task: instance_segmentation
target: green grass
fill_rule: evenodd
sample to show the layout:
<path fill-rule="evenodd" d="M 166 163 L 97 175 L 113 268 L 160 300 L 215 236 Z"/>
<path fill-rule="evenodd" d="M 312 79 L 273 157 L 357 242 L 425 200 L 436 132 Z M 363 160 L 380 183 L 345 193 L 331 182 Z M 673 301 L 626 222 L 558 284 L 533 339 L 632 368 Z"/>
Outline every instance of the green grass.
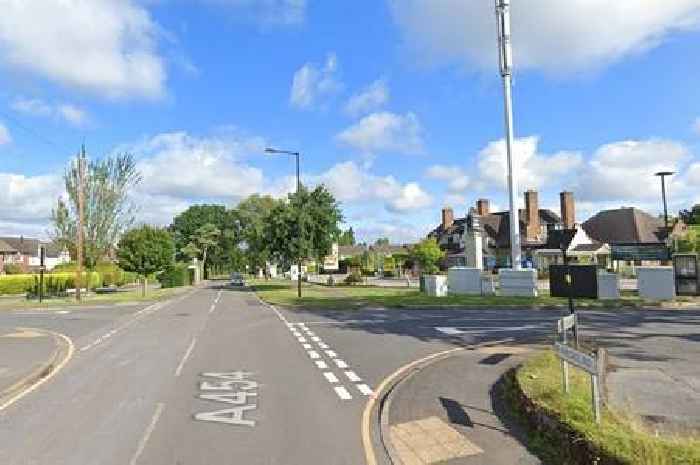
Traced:
<path fill-rule="evenodd" d="M 463 296 L 433 297 L 420 293 L 417 289 L 401 288 L 387 288 L 367 286 L 327 286 L 304 283 L 301 300 L 297 296 L 296 283 L 288 280 L 252 280 L 251 284 L 259 296 L 268 303 L 292 307 L 303 307 L 309 309 L 328 309 L 349 310 L 363 307 L 374 306 L 393 308 L 459 307 L 490 307 L 494 308 L 505 307 L 519 308 L 526 307 L 547 307 L 568 305 L 566 299 L 551 297 L 547 295 L 536 297 L 474 296 Z M 629 305 L 634 305 L 641 302 L 638 298 L 628 297 L 618 301 L 577 300 L 577 307 L 595 307 Z"/>
<path fill-rule="evenodd" d="M 647 431 L 637 419 L 613 412 L 604 408 L 601 426 L 594 422 L 591 406 L 590 376 L 574 367 L 570 368 L 570 394 L 564 395 L 562 387 L 560 361 L 551 351 L 547 351 L 528 360 L 516 373 L 516 378 L 526 395 L 538 405 L 551 413 L 573 429 L 603 450 L 630 464 L 651 465 L 681 465 L 700 464 L 700 440 L 692 437 L 668 436 L 656 436 Z M 535 436 L 531 438 L 530 445 L 547 463 L 561 463 L 561 445 L 551 443 Z"/>
<path fill-rule="evenodd" d="M 132 302 L 153 302 L 166 299 L 190 289 L 189 287 L 181 287 L 179 288 L 173 288 L 149 290 L 147 296 L 142 296 L 141 289 L 137 288 L 111 294 L 98 294 L 92 293 L 85 295 L 80 303 L 76 302 L 74 297 L 56 298 L 49 298 L 40 303 L 36 299 L 28 300 L 24 297 L 14 296 L 6 296 L 0 297 L 0 311 L 5 310 L 12 310 L 29 308 L 36 309 L 72 306 L 105 305 Z"/>

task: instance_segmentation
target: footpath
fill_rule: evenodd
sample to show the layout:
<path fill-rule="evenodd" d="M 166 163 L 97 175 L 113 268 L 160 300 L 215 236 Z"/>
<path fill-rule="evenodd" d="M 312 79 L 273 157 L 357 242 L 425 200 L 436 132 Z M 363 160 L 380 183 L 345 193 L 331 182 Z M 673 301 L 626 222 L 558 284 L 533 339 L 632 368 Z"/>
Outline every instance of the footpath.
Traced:
<path fill-rule="evenodd" d="M 0 411 L 19 394 L 39 382 L 51 373 L 60 361 L 65 350 L 60 339 L 51 333 L 41 330 L 26 328 L 0 328 L 0 377 Z"/>

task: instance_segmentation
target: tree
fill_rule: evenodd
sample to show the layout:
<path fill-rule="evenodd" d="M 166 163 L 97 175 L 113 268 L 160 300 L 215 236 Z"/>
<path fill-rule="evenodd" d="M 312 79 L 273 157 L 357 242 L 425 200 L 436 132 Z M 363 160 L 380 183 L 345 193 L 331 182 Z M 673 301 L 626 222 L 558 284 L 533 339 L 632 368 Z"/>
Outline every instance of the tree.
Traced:
<path fill-rule="evenodd" d="M 194 240 L 197 248 L 201 251 L 204 270 L 204 277 L 208 277 L 207 266 L 207 252 L 219 244 L 219 239 L 221 235 L 221 232 L 214 224 L 206 223 L 196 230 Z"/>
<path fill-rule="evenodd" d="M 120 267 L 127 271 L 136 273 L 142 278 L 143 286 L 143 295 L 146 296 L 147 286 L 147 276 L 163 270 L 174 262 L 175 254 L 175 247 L 173 239 L 167 230 L 144 225 L 126 232 L 121 238 L 118 245 L 117 255 Z"/>
<path fill-rule="evenodd" d="M 436 240 L 432 238 L 427 238 L 412 247 L 411 253 L 411 258 L 420 265 L 422 271 L 426 274 L 435 274 L 438 270 L 438 264 L 444 256 L 444 252 L 440 248 Z"/>
<path fill-rule="evenodd" d="M 129 153 L 121 153 L 98 160 L 88 161 L 84 175 L 84 221 L 83 228 L 85 264 L 90 268 L 94 268 L 95 264 L 107 255 L 116 244 L 121 234 L 133 224 L 136 207 L 130 200 L 128 192 L 142 180 L 133 155 Z M 78 217 L 78 167 L 76 159 L 64 172 L 64 181 L 67 199 L 59 199 L 51 217 L 53 225 L 52 238 L 59 246 L 67 248 L 74 258 L 76 254 L 76 244 Z M 81 156 L 85 157 L 85 150 L 83 146 Z"/>
<path fill-rule="evenodd" d="M 269 258 L 270 254 L 269 245 L 265 233 L 265 226 L 272 209 L 281 202 L 270 196 L 262 196 L 255 194 L 243 200 L 239 203 L 233 213 L 237 220 L 241 234 L 241 238 L 245 243 L 245 250 L 244 254 L 247 261 L 253 270 L 264 267 Z"/>
<path fill-rule="evenodd" d="M 169 229 L 173 235 L 180 260 L 189 257 L 184 251 L 190 243 L 194 243 L 197 247 L 202 249 L 197 240 L 199 228 L 207 224 L 213 224 L 220 232 L 215 244 L 207 248 L 206 260 L 203 260 L 203 267 L 210 270 L 215 268 L 221 270 L 230 269 L 238 253 L 238 244 L 240 240 L 240 226 L 234 211 L 228 209 L 222 205 L 193 205 L 175 217 Z"/>
<path fill-rule="evenodd" d="M 375 242 L 375 244 L 376 246 L 389 245 L 390 243 L 389 239 L 385 237 L 381 237 L 383 238 L 378 238 Z"/>
<path fill-rule="evenodd" d="M 265 235 L 271 255 L 277 258 L 286 264 L 290 264 L 299 259 L 313 258 L 319 261 L 331 252 L 332 246 L 337 240 L 340 234 L 339 224 L 342 220 L 342 214 L 336 200 L 324 186 L 320 185 L 310 192 L 303 186 L 298 195 L 294 193 L 289 195 L 287 202 L 282 202 L 273 207 L 265 223 Z"/>
<path fill-rule="evenodd" d="M 356 240 L 355 237 L 354 232 L 352 227 L 349 228 L 349 229 L 343 232 L 340 236 L 338 240 L 338 244 L 342 246 L 350 246 L 355 245 Z"/>
<path fill-rule="evenodd" d="M 700 225 L 700 205 L 696 205 L 691 209 L 687 209 L 679 211 L 679 217 L 685 224 L 690 225 Z"/>

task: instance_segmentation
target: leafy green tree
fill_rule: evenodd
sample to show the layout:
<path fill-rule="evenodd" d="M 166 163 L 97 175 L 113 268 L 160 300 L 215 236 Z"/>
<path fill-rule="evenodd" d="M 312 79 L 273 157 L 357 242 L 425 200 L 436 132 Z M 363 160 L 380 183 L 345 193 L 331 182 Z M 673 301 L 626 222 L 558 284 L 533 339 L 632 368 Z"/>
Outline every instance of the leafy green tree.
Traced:
<path fill-rule="evenodd" d="M 338 244 L 342 246 L 350 246 L 355 245 L 356 241 L 354 232 L 352 227 L 349 227 L 349 230 L 343 231 L 338 240 Z"/>
<path fill-rule="evenodd" d="M 432 238 L 427 238 L 413 246 L 410 257 L 420 265 L 422 272 L 426 274 L 435 274 L 438 270 L 438 264 L 444 256 L 444 252 L 440 248 L 436 240 Z"/>
<path fill-rule="evenodd" d="M 679 211 L 679 217 L 685 224 L 690 225 L 700 225 L 700 205 L 696 205 L 691 209 L 687 209 Z"/>
<path fill-rule="evenodd" d="M 268 242 L 265 233 L 266 222 L 272 210 L 281 202 L 270 196 L 262 196 L 255 194 L 243 200 L 239 203 L 234 211 L 241 233 L 242 240 L 245 242 L 245 249 L 243 253 L 248 263 L 254 270 L 258 268 L 263 268 L 270 257 L 270 251 Z"/>
<path fill-rule="evenodd" d="M 375 243 L 376 246 L 389 245 L 390 243 L 389 239 L 385 237 L 381 237 L 376 240 Z"/>
<path fill-rule="evenodd" d="M 129 193 L 141 180 L 134 156 L 129 153 L 116 154 L 99 160 L 87 160 L 84 147 L 80 155 L 84 161 L 83 191 L 84 195 L 84 219 L 83 228 L 85 265 L 92 269 L 115 246 L 121 234 L 133 224 L 136 210 L 135 204 L 130 200 Z M 78 163 L 75 159 L 64 173 L 64 184 L 68 199 L 59 199 L 51 215 L 53 226 L 51 237 L 59 246 L 67 248 L 74 258 L 76 254 L 76 244 L 78 217 L 78 201 L 79 179 Z"/>
<path fill-rule="evenodd" d="M 206 223 L 196 230 L 194 240 L 197 247 L 201 252 L 202 256 L 202 261 L 204 269 L 204 278 L 208 277 L 207 259 L 207 255 L 210 250 L 219 245 L 219 239 L 221 236 L 221 230 L 211 223 Z"/>
<path fill-rule="evenodd" d="M 174 262 L 175 254 L 175 247 L 173 239 L 167 230 L 146 225 L 126 232 L 121 238 L 118 245 L 117 254 L 119 265 L 124 270 L 136 273 L 141 277 L 143 284 L 143 294 L 145 297 L 147 290 L 147 275 L 162 271 Z"/>
<path fill-rule="evenodd" d="M 191 260 L 192 259 L 197 258 L 201 255 L 202 251 L 201 250 L 195 243 L 196 242 L 191 242 L 181 249 L 182 254 L 183 254 Z"/>
<path fill-rule="evenodd" d="M 271 255 L 286 264 L 290 264 L 300 259 L 306 259 L 313 258 L 319 261 L 331 252 L 332 244 L 337 241 L 340 234 L 339 224 L 342 220 L 342 214 L 338 203 L 329 191 L 322 185 L 310 191 L 303 187 L 298 194 L 289 194 L 287 202 L 281 202 L 273 207 L 265 223 L 265 235 Z"/>

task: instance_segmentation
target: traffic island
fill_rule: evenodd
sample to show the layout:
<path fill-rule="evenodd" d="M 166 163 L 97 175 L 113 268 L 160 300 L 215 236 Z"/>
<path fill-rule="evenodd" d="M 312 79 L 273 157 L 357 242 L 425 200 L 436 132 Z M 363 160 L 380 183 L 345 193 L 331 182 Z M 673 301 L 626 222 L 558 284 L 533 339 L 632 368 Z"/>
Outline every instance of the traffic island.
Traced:
<path fill-rule="evenodd" d="M 658 436 L 648 431 L 641 420 L 602 407 L 602 423 L 596 424 L 591 407 L 591 390 L 589 374 L 572 367 L 569 371 L 569 394 L 563 393 L 560 361 L 554 353 L 548 350 L 527 360 L 519 367 L 506 373 L 503 384 L 504 398 L 515 418 L 525 430 L 528 447 L 547 464 L 595 465 L 679 465 L 700 464 L 700 441 L 697 437 L 676 435 Z"/>

